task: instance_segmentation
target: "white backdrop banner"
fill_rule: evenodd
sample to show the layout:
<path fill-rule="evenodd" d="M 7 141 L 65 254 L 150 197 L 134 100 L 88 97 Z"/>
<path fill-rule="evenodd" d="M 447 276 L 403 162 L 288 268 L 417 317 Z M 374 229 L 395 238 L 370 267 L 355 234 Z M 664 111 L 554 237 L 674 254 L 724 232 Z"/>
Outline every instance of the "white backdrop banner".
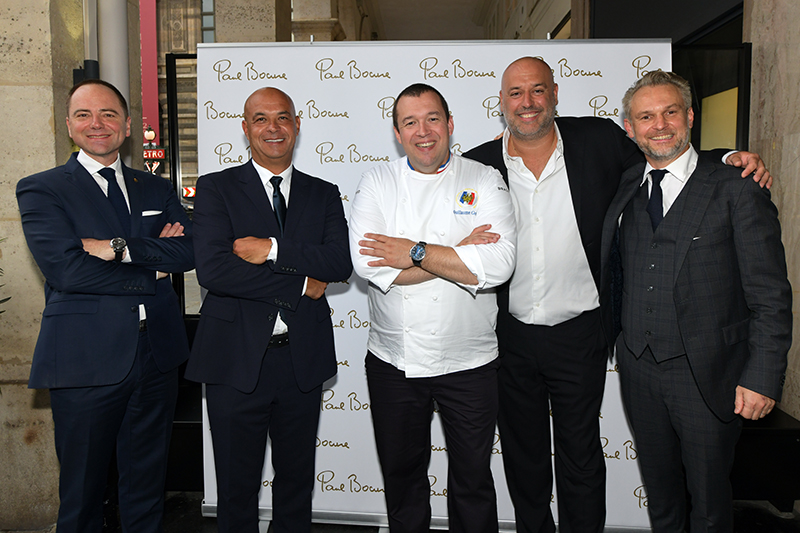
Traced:
<path fill-rule="evenodd" d="M 453 150 L 459 154 L 500 134 L 504 128 L 498 96 L 503 69 L 512 61 L 523 56 L 539 56 L 550 64 L 559 87 L 558 115 L 608 117 L 622 124 L 621 99 L 626 89 L 648 70 L 671 69 L 670 41 L 531 41 L 223 44 L 198 46 L 198 154 L 200 175 L 247 162 L 251 154 L 241 126 L 244 100 L 257 88 L 276 86 L 291 96 L 302 121 L 294 158 L 296 168 L 339 185 L 346 214 L 362 173 L 371 167 L 404 155 L 393 134 L 391 111 L 395 96 L 410 83 L 423 82 L 436 87 L 446 97 L 454 119 Z M 317 444 L 316 483 L 313 504 L 315 521 L 369 524 L 386 524 L 383 483 L 376 455 L 363 362 L 369 323 L 365 283 L 354 276 L 346 282 L 330 285 L 327 290 L 334 327 L 339 373 L 324 387 Z M 608 526 L 647 526 L 646 495 L 638 472 L 637 453 L 622 409 L 617 370 L 611 362 L 601 415 L 601 432 L 608 473 Z M 439 418 L 434 415 L 430 469 L 432 526 L 446 528 L 446 448 Z M 512 530 L 514 516 L 502 468 L 502 444 L 496 435 L 493 462 L 501 527 Z M 207 420 L 204 416 L 205 514 L 215 514 L 217 498 L 211 439 Z M 268 453 L 259 505 L 262 517 L 270 517 L 272 470 Z M 557 506 L 555 494 L 552 499 L 554 514 Z"/>

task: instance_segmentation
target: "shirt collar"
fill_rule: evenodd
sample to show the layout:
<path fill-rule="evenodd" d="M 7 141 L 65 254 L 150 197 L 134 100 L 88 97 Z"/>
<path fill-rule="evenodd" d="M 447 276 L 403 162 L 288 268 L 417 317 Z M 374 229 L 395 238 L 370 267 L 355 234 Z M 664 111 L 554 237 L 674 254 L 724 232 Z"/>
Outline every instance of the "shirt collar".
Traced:
<path fill-rule="evenodd" d="M 511 156 L 508 152 L 508 146 L 510 135 L 510 131 L 507 127 L 504 131 L 502 139 L 502 147 L 503 155 L 505 160 L 520 160 L 520 156 Z M 557 143 L 555 151 L 559 157 L 563 156 L 564 149 L 563 140 L 558 126 L 554 121 L 554 127 L 557 137 Z"/>
<path fill-rule="evenodd" d="M 291 164 L 279 174 L 273 174 L 272 172 L 256 163 L 254 159 L 250 159 L 262 182 L 265 187 L 272 187 L 270 180 L 273 176 L 279 176 L 283 178 L 281 185 L 281 190 L 288 190 L 290 186 L 293 169 L 293 165 Z"/>
<path fill-rule="evenodd" d="M 671 175 L 683 183 L 685 183 L 694 171 L 697 165 L 698 157 L 697 153 L 690 144 L 686 152 L 664 168 Z M 648 181 L 649 172 L 655 168 L 648 162 L 645 166 L 641 184 L 642 185 Z"/>
<path fill-rule="evenodd" d="M 87 171 L 91 175 L 97 174 L 101 169 L 106 168 L 106 166 L 97 161 L 87 154 L 81 149 L 78 154 L 77 160 Z M 118 154 L 116 159 L 109 167 L 114 169 L 117 176 L 122 175 L 122 167 L 120 158 Z"/>

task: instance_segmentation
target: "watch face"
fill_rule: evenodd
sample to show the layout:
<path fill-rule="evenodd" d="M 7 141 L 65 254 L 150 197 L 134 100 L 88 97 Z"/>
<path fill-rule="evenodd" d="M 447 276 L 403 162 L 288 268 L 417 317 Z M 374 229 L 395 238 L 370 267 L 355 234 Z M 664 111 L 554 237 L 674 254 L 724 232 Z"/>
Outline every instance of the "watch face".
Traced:
<path fill-rule="evenodd" d="M 118 237 L 111 239 L 111 245 L 112 249 L 116 252 L 123 252 L 126 246 L 126 242 L 125 239 Z"/>
<path fill-rule="evenodd" d="M 411 250 L 410 254 L 413 261 L 421 261 L 425 256 L 425 249 L 424 245 L 416 244 Z"/>

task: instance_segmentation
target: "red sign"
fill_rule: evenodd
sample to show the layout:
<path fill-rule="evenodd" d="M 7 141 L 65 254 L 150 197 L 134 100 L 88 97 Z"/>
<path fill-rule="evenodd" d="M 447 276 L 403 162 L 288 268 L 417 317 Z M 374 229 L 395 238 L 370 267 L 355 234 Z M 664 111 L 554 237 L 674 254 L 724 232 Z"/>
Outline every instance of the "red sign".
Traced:
<path fill-rule="evenodd" d="M 196 188 L 194 187 L 183 187 L 183 196 L 186 198 L 190 198 L 195 197 L 196 193 Z"/>
<path fill-rule="evenodd" d="M 157 149 L 144 149 L 144 159 L 153 160 L 157 159 L 161 159 L 161 160 L 165 159 L 165 151 L 162 147 Z"/>

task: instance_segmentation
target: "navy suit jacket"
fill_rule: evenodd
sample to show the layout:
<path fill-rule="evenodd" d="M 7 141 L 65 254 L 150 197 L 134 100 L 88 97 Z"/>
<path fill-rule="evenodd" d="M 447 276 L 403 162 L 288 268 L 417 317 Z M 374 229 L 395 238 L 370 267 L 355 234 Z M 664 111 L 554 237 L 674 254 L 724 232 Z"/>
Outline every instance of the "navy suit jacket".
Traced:
<path fill-rule="evenodd" d="M 271 204 L 253 162 L 200 177 L 198 182 L 194 213 L 197 272 L 199 283 L 209 291 L 204 300 L 199 324 L 186 374 L 187 379 L 208 383 L 229 385 L 243 392 L 255 390 L 261 366 L 278 314 L 288 326 L 292 361 L 298 386 L 303 391 L 311 390 L 336 374 L 336 364 L 330 308 L 325 296 L 315 300 L 302 295 L 306 276 L 325 282 L 335 282 L 347 280 L 351 273 L 347 227 L 339 191 L 335 185 L 293 169 L 284 233 L 282 238 Z M 258 265 L 247 262 L 232 253 L 233 240 L 248 236 L 263 238 L 276 237 L 278 245 L 277 260 Z"/>
<path fill-rule="evenodd" d="M 725 166 L 700 153 L 697 167 L 681 193 L 685 203 L 681 213 L 668 212 L 668 216 L 680 215 L 680 227 L 674 261 L 673 299 L 681 335 L 695 380 L 708 406 L 722 420 L 732 420 L 736 385 L 740 385 L 780 401 L 792 328 L 791 289 L 788 279 L 777 211 L 766 188 L 762 189 L 750 178 L 742 179 L 740 169 Z M 643 162 L 630 169 L 622 178 L 619 190 L 608 211 L 603 230 L 604 260 L 618 226 L 619 217 L 639 188 L 644 170 Z M 636 274 L 623 272 L 623 279 Z"/>
<path fill-rule="evenodd" d="M 148 335 L 156 364 L 161 371 L 172 370 L 188 358 L 188 345 L 179 302 L 168 278 L 156 281 L 156 271 L 181 272 L 193 268 L 192 226 L 169 182 L 159 177 L 123 166 L 131 213 L 131 232 L 126 239 L 132 263 L 118 263 L 93 257 L 83 250 L 81 238 L 108 240 L 125 235 L 113 208 L 98 185 L 73 154 L 65 165 L 20 180 L 16 188 L 23 229 L 30 249 L 45 278 L 45 306 L 29 382 L 30 388 L 81 387 L 107 385 L 121 382 L 132 367 L 138 344 L 139 303 L 145 305 L 148 322 Z M 178 221 L 185 227 L 185 237 L 157 238 L 164 224 Z"/>
<path fill-rule="evenodd" d="M 556 117 L 556 122 L 563 140 L 565 162 L 573 205 L 584 251 L 599 293 L 604 332 L 609 345 L 613 345 L 615 335 L 612 320 L 614 314 L 612 310 L 610 280 L 601 284 L 601 234 L 603 222 L 607 209 L 617 190 L 620 176 L 628 168 L 644 159 L 634 142 L 627 137 L 624 130 L 611 120 L 591 117 Z M 465 156 L 498 169 L 508 184 L 508 173 L 502 153 L 502 139 L 498 139 L 479 146 L 467 152 Z M 507 284 L 498 292 L 498 303 L 501 313 L 508 313 Z"/>

